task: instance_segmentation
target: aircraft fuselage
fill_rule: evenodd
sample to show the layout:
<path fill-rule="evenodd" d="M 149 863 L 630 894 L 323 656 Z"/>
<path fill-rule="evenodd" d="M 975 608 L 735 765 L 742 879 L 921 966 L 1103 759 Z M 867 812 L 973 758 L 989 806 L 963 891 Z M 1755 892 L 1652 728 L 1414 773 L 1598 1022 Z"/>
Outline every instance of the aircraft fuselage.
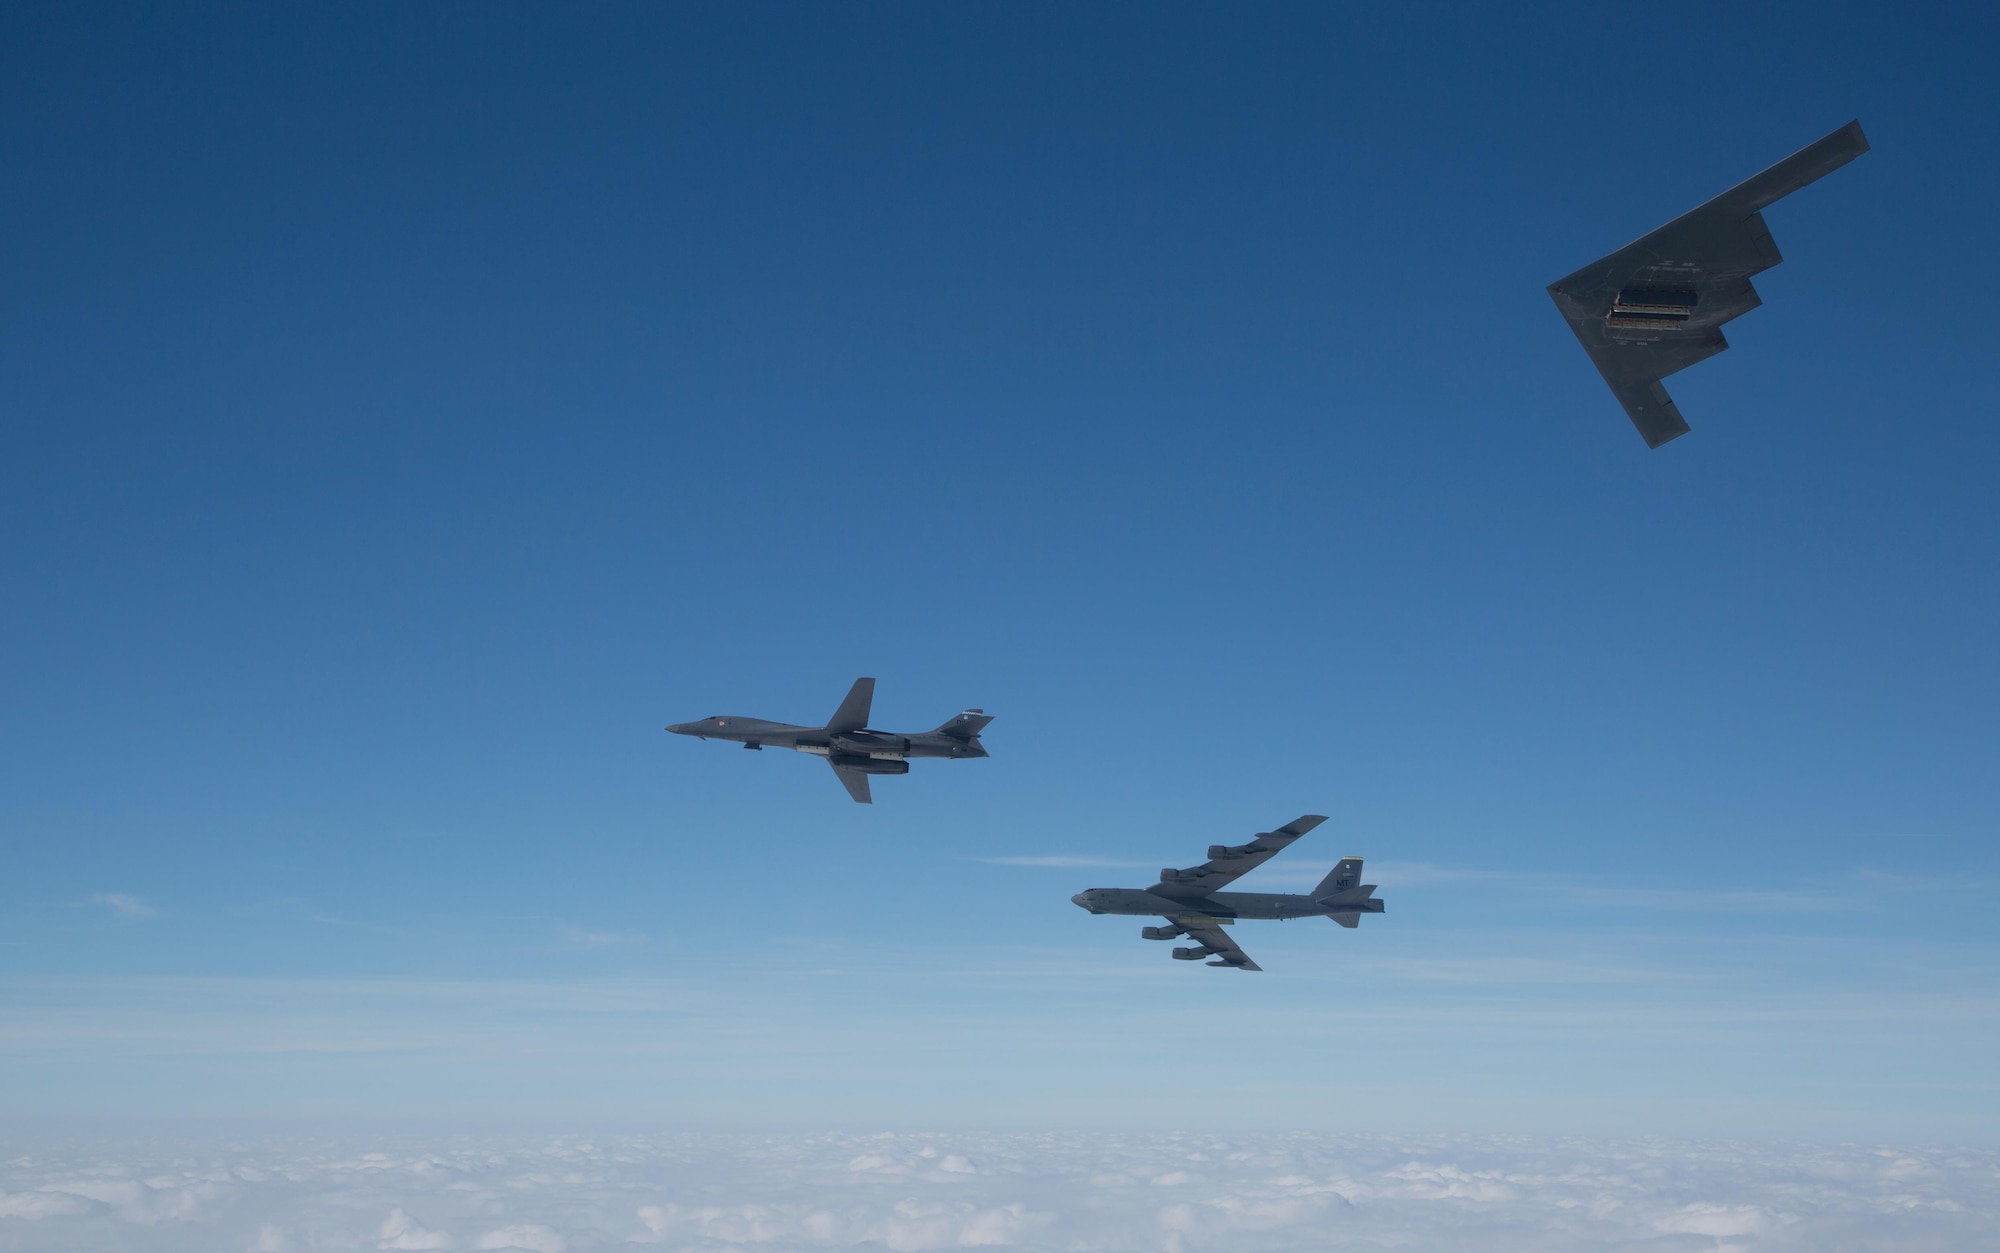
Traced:
<path fill-rule="evenodd" d="M 1180 899 L 1145 890 L 1100 888 L 1087 890 L 1072 897 L 1074 903 L 1094 914 L 1153 915 L 1163 916 L 1192 915 L 1222 919 L 1284 919 L 1359 913 L 1382 913 L 1383 902 L 1372 899 L 1329 906 L 1306 895 L 1220 891 L 1193 899 Z"/>
<path fill-rule="evenodd" d="M 721 716 L 667 727 L 671 733 L 743 743 L 750 748 L 779 748 L 826 757 L 859 758 L 882 761 L 930 758 L 980 758 L 989 755 L 980 743 L 935 732 L 893 733 L 865 729 L 840 732 L 751 718 Z"/>

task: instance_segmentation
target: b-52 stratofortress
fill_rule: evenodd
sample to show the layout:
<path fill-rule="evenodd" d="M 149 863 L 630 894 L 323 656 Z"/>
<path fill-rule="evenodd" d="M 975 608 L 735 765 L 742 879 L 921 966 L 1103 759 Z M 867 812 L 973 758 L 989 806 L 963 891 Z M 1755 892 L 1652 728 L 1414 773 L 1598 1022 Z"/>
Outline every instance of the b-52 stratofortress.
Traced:
<path fill-rule="evenodd" d="M 1690 430 L 1660 379 L 1727 349 L 1720 325 L 1761 305 L 1749 278 L 1783 260 L 1759 211 L 1867 152 L 1869 145 L 1856 120 L 1638 240 L 1552 284 L 1548 290 L 1580 342 L 1650 448 L 1656 448 Z"/>
<path fill-rule="evenodd" d="M 983 758 L 989 756 L 978 736 L 993 719 L 978 709 L 967 709 L 932 731 L 902 734 L 867 729 L 876 679 L 858 678 L 832 718 L 823 727 L 808 727 L 743 717 L 718 716 L 664 728 L 676 734 L 740 742 L 748 749 L 781 748 L 824 757 L 855 802 L 872 803 L 869 776 L 908 774 L 908 760 L 919 758 Z"/>
<path fill-rule="evenodd" d="M 1213 845 L 1208 848 L 1209 862 L 1191 869 L 1162 869 L 1159 883 L 1149 889 L 1091 889 L 1072 896 L 1072 902 L 1094 914 L 1161 915 L 1170 925 L 1142 927 L 1141 938 L 1165 941 L 1186 935 L 1197 947 L 1177 947 L 1171 952 L 1174 959 L 1191 961 L 1214 957 L 1207 965 L 1255 971 L 1261 969 L 1223 929 L 1241 919 L 1286 919 L 1323 915 L 1348 928 L 1358 927 L 1360 915 L 1384 913 L 1384 902 L 1373 897 L 1377 885 L 1361 885 L 1362 858 L 1344 858 L 1309 895 L 1217 891 L 1263 863 L 1326 820 L 1322 815 L 1304 815 L 1273 832 L 1262 833 L 1240 846 Z"/>

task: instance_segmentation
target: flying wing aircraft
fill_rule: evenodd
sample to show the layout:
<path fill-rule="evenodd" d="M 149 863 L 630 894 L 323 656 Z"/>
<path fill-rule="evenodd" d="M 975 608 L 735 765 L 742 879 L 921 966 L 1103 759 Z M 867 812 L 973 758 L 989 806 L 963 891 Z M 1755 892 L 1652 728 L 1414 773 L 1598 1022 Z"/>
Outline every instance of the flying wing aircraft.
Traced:
<path fill-rule="evenodd" d="M 719 716 L 665 727 L 670 733 L 743 743 L 746 749 L 783 748 L 825 758 L 854 801 L 872 804 L 869 775 L 907 775 L 911 758 L 983 758 L 989 756 L 978 736 L 993 719 L 978 709 L 965 710 L 932 731 L 901 734 L 867 729 L 876 679 L 865 677 L 858 679 L 825 726 L 809 727 L 737 716 Z"/>
<path fill-rule="evenodd" d="M 1550 285 L 1549 292 L 1578 339 L 1650 448 L 1656 448 L 1690 430 L 1659 380 L 1728 348 L 1719 326 L 1762 303 L 1749 279 L 1783 260 L 1759 211 L 1868 151 L 1869 146 L 1857 120 L 1623 248 Z"/>
<path fill-rule="evenodd" d="M 1219 890 L 1262 864 L 1326 820 L 1322 815 L 1305 815 L 1272 832 L 1261 833 L 1242 846 L 1210 845 L 1207 863 L 1188 869 L 1162 869 L 1159 883 L 1148 889 L 1089 889 L 1072 897 L 1072 902 L 1094 914 L 1160 915 L 1169 925 L 1142 927 L 1142 939 L 1165 940 L 1186 936 L 1197 946 L 1175 948 L 1171 955 L 1178 960 L 1213 958 L 1207 965 L 1256 971 L 1261 969 L 1224 929 L 1241 919 L 1285 919 L 1323 915 L 1348 928 L 1358 927 L 1360 915 L 1384 913 L 1384 902 L 1373 897 L 1377 886 L 1361 884 L 1362 858 L 1343 858 L 1309 895 L 1233 892 Z"/>

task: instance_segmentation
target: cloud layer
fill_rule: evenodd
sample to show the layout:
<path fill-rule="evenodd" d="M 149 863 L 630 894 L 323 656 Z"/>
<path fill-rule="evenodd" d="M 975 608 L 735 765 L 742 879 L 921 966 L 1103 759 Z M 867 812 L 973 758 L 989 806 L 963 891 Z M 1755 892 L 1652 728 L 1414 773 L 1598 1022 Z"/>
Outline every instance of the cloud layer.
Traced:
<path fill-rule="evenodd" d="M 0 1173 L 0 1248 L 285 1253 L 290 1250 L 679 1250 L 861 1248 L 914 1251 L 982 1247 L 1073 1251 L 1375 1248 L 1732 1253 L 1988 1247 L 2000 1238 L 2000 1155 L 1995 1150 L 1476 1137 L 975 1134 L 346 1137 L 259 1142 L 105 1142 L 12 1146 Z"/>

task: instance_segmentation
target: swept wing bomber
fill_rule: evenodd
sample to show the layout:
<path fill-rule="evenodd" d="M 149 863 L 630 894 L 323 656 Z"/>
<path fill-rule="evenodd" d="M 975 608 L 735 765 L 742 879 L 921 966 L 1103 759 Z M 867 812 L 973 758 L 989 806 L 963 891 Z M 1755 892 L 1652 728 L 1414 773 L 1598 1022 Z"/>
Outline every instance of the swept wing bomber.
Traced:
<path fill-rule="evenodd" d="M 1638 240 L 1552 284 L 1548 290 L 1580 342 L 1650 448 L 1656 448 L 1690 429 L 1659 380 L 1728 348 L 1719 326 L 1761 304 L 1749 278 L 1783 260 L 1759 211 L 1868 151 L 1868 144 L 1856 120 Z"/>
<path fill-rule="evenodd" d="M 872 803 L 869 775 L 907 775 L 911 758 L 983 758 L 989 756 L 978 736 L 993 719 L 978 709 L 965 710 L 932 731 L 903 734 L 867 729 L 876 679 L 859 677 L 826 726 L 808 727 L 744 717 L 720 716 L 665 727 L 670 733 L 742 743 L 747 749 L 782 748 L 823 757 L 856 803 Z"/>
<path fill-rule="evenodd" d="M 1191 961 L 1214 957 L 1207 965 L 1255 971 L 1261 969 L 1223 929 L 1241 919 L 1285 919 L 1323 915 L 1348 928 L 1357 927 L 1361 915 L 1384 913 L 1384 902 L 1373 897 L 1377 886 L 1361 884 L 1362 858 L 1344 858 L 1309 895 L 1218 891 L 1271 858 L 1326 819 L 1319 815 L 1305 815 L 1272 832 L 1262 833 L 1240 846 L 1213 845 L 1208 848 L 1209 861 L 1193 869 L 1162 869 L 1159 883 L 1147 889 L 1091 888 L 1072 897 L 1072 902 L 1094 914 L 1160 915 L 1169 925 L 1142 927 L 1141 938 L 1160 941 L 1186 936 L 1196 945 L 1172 950 L 1174 959 Z"/>

